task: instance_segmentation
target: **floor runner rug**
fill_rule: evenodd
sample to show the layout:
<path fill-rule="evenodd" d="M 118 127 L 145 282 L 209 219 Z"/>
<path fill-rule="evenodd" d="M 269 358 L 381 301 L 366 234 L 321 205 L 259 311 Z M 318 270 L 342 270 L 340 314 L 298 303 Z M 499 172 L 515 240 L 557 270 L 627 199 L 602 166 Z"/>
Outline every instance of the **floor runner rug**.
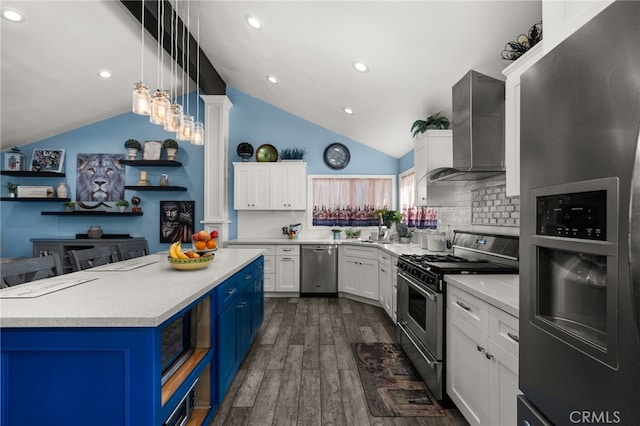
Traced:
<path fill-rule="evenodd" d="M 411 416 L 420 417 L 439 417 L 446 416 L 446 412 L 440 405 L 419 375 L 399 345 L 390 343 L 353 343 L 352 346 L 369 410 L 372 416 L 381 417 Z"/>

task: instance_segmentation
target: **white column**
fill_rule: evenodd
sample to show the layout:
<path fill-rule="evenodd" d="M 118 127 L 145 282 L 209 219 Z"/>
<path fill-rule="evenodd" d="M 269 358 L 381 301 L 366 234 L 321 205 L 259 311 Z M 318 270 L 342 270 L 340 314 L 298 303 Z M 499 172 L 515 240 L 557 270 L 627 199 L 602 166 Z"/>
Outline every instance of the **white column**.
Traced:
<path fill-rule="evenodd" d="M 210 232 L 215 229 L 219 234 L 219 244 L 228 240 L 228 196 L 227 192 L 229 129 L 229 112 L 232 104 L 226 95 L 201 95 L 205 105 L 204 111 L 205 123 L 204 168 L 204 217 L 202 223 L 206 231 Z"/>

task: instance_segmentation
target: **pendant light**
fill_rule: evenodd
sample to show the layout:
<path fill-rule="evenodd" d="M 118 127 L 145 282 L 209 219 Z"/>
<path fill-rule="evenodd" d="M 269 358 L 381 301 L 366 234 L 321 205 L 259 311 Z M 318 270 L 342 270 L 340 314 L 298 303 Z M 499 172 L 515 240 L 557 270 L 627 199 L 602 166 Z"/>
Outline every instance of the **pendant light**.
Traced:
<path fill-rule="evenodd" d="M 154 93 L 151 103 L 151 107 L 150 122 L 154 124 L 163 125 L 165 124 L 169 111 L 170 105 L 169 95 L 168 91 L 158 88 Z M 157 50 L 158 60 L 158 87 L 160 87 L 162 83 L 162 77 L 161 70 L 164 57 L 163 48 L 161 54 L 161 47 L 163 43 L 164 35 L 164 1 L 158 1 L 158 46 Z"/>
<path fill-rule="evenodd" d="M 197 16 L 197 32 L 196 36 L 197 50 L 196 52 L 197 56 L 197 61 L 196 67 L 197 71 L 196 76 L 197 89 L 196 100 L 196 120 L 191 138 L 191 143 L 195 145 L 204 145 L 204 126 L 202 122 L 200 122 L 199 115 L 200 93 L 199 81 L 200 79 L 200 47 L 199 43 L 200 39 L 200 1 L 198 0 L 197 5 L 198 5 Z"/>
<path fill-rule="evenodd" d="M 189 115 L 189 95 L 187 90 L 186 103 L 184 101 L 185 84 L 188 86 L 188 74 L 185 82 L 184 74 L 189 72 L 188 71 L 190 56 L 189 58 L 190 50 L 190 40 L 186 34 L 185 36 L 185 27 L 183 24 L 183 38 L 182 36 L 183 43 L 187 42 L 186 49 L 183 44 L 183 88 L 182 86 L 183 94 L 183 102 L 186 106 L 182 122 L 180 129 L 176 133 L 176 139 L 180 141 L 190 141 L 194 130 L 194 117 Z M 189 27 L 190 23 L 190 15 L 189 17 L 190 9 L 189 2 L 187 2 L 187 23 L 186 27 Z M 185 58 L 185 49 L 186 51 L 186 61 Z"/>
<path fill-rule="evenodd" d="M 143 115 L 147 116 L 150 115 L 151 103 L 151 98 L 148 84 L 143 83 L 144 73 L 144 48 L 145 28 L 144 24 L 145 14 L 144 0 L 142 0 L 141 24 L 141 74 L 140 81 L 134 84 L 134 88 L 132 94 L 132 112 L 139 115 Z"/>
<path fill-rule="evenodd" d="M 170 86 L 173 90 L 173 96 L 174 102 L 170 104 L 168 116 L 163 129 L 170 132 L 177 132 L 181 126 L 183 118 L 183 110 L 181 105 L 177 103 L 177 89 L 176 91 L 177 83 L 177 61 L 174 59 L 177 52 L 177 39 L 176 41 L 179 5 L 178 0 L 175 1 L 175 11 L 171 16 L 172 20 L 171 25 L 171 50 L 172 48 L 171 56 L 172 60 L 171 73 L 171 79 Z"/>

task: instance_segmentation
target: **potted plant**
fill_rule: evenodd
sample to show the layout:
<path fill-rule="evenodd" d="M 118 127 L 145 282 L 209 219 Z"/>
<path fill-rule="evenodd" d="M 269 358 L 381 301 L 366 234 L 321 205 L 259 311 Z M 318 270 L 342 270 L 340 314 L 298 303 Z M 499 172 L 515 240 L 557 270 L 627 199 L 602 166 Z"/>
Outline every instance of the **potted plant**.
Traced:
<path fill-rule="evenodd" d="M 75 208 L 75 205 L 76 203 L 72 201 L 65 201 L 63 204 L 65 208 L 65 211 L 69 212 L 73 212 Z"/>
<path fill-rule="evenodd" d="M 337 228 L 336 228 L 331 229 L 331 230 L 333 237 L 334 240 L 338 240 L 340 239 L 340 235 L 342 231 L 341 230 Z"/>
<path fill-rule="evenodd" d="M 172 161 L 175 160 L 176 154 L 179 147 L 179 146 L 178 142 L 174 139 L 169 138 L 164 140 L 162 144 L 163 148 L 167 151 L 167 159 Z"/>
<path fill-rule="evenodd" d="M 359 229 L 355 229 L 351 228 L 345 231 L 346 235 L 348 239 L 355 239 L 360 238 L 361 232 Z"/>
<path fill-rule="evenodd" d="M 15 198 L 16 196 L 16 194 L 19 183 L 9 182 L 7 182 L 5 186 L 6 186 L 10 198 Z"/>
<path fill-rule="evenodd" d="M 281 150 L 279 154 L 279 158 L 284 161 L 289 160 L 302 161 L 307 151 L 303 148 L 286 148 Z"/>
<path fill-rule="evenodd" d="M 396 226 L 396 230 L 399 238 L 399 242 L 402 243 L 411 243 L 412 233 L 413 232 L 407 225 L 402 223 L 398 223 Z"/>
<path fill-rule="evenodd" d="M 393 224 L 400 222 L 402 219 L 402 213 L 398 211 L 392 210 L 383 209 L 379 209 L 373 213 L 377 216 L 381 216 L 383 224 L 389 229 L 391 228 Z"/>
<path fill-rule="evenodd" d="M 128 152 L 128 159 L 131 160 L 135 160 L 137 156 L 138 151 L 141 150 L 142 146 L 141 146 L 140 142 L 134 139 L 128 139 L 124 144 L 125 148 L 127 148 Z"/>
<path fill-rule="evenodd" d="M 415 121 L 412 126 L 411 129 L 414 138 L 423 133 L 429 129 L 442 129 L 440 130 L 448 129 L 450 124 L 449 119 L 446 117 L 441 115 L 441 112 L 439 112 L 430 116 L 425 120 L 420 119 Z"/>
<path fill-rule="evenodd" d="M 121 199 L 116 202 L 116 206 L 117 206 L 119 212 L 123 213 L 128 206 L 129 206 L 129 202 L 127 200 Z"/>

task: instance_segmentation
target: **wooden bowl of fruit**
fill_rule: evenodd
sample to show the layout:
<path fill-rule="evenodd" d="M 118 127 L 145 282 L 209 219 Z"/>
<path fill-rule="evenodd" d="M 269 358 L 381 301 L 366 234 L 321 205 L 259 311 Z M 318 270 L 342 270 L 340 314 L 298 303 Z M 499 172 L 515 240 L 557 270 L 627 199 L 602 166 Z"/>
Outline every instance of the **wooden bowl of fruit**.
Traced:
<path fill-rule="evenodd" d="M 200 255 L 213 252 L 217 250 L 218 246 L 217 241 L 218 236 L 218 232 L 214 230 L 209 233 L 206 231 L 202 230 L 192 235 L 192 249 Z"/>

